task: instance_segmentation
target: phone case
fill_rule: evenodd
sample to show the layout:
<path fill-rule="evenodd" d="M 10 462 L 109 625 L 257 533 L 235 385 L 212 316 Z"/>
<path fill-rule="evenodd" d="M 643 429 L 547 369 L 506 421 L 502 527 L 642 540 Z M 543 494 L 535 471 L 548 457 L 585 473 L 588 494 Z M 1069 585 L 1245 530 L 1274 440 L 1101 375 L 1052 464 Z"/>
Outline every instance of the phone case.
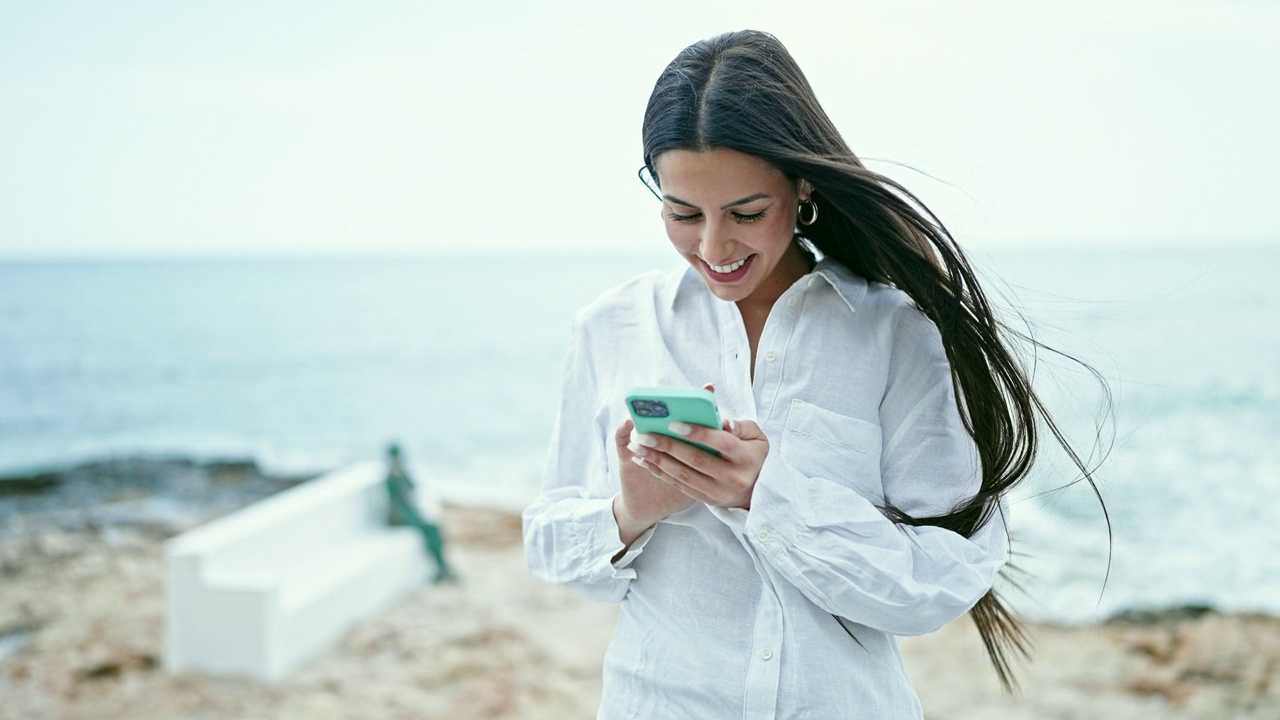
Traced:
<path fill-rule="evenodd" d="M 662 434 L 685 442 L 715 455 L 720 455 L 718 450 L 686 439 L 670 431 L 668 425 L 672 420 L 719 429 L 723 426 L 713 393 L 700 388 L 660 387 L 636 387 L 629 391 L 626 399 L 627 407 L 635 425 L 637 432 Z M 661 415 L 663 407 L 667 414 Z"/>

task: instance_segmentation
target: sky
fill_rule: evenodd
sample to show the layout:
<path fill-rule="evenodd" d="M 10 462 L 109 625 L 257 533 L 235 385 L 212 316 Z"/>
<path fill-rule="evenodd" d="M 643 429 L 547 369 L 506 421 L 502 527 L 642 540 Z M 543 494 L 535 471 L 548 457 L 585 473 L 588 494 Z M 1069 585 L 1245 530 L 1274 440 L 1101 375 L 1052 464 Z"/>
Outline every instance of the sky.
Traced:
<path fill-rule="evenodd" d="M 915 191 L 965 246 L 992 247 L 1068 244 L 1280 243 L 1280 141 L 1278 3 L 1237 0 L 1122 0 L 923 2 L 512 2 L 119 2 L 7 2 L 0 11 L 0 258 L 327 256 L 508 252 L 601 254 L 645 252 L 665 244 L 657 202 L 634 176 L 641 163 L 640 123 L 649 92 L 662 69 L 685 45 L 728 29 L 770 30 L 791 50 L 849 145 L 870 166 Z"/>

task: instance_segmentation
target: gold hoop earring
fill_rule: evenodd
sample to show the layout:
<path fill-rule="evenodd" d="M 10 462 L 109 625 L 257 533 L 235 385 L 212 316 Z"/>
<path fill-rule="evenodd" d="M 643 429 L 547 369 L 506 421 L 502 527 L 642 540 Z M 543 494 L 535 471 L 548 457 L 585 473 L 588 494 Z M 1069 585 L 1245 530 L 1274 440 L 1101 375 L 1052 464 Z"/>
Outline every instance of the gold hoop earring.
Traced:
<path fill-rule="evenodd" d="M 818 217 L 818 208 L 815 201 L 810 200 L 799 202 L 797 218 L 801 225 L 809 226 L 815 223 Z M 803 214 L 807 205 L 811 212 L 810 216 L 806 219 Z"/>

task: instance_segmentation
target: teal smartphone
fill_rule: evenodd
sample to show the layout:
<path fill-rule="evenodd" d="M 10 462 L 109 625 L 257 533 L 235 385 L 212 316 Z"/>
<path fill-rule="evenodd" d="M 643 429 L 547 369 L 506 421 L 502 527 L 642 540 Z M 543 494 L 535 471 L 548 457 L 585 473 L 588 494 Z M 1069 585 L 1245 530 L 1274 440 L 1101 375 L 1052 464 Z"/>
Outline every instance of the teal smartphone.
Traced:
<path fill-rule="evenodd" d="M 677 421 L 720 429 L 722 425 L 714 395 L 709 391 L 699 388 L 665 387 L 637 387 L 629 390 L 626 399 L 628 410 L 638 432 L 662 434 L 682 441 L 718 456 L 720 452 L 713 448 L 690 441 L 670 431 L 668 426 L 670 422 Z"/>

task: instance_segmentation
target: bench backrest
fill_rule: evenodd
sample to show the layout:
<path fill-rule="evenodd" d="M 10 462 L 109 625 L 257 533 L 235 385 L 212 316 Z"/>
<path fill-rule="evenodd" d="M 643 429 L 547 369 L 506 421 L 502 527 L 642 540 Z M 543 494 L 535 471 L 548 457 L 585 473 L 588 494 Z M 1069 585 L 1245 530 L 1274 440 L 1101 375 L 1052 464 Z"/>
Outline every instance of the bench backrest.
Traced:
<path fill-rule="evenodd" d="M 386 469 L 380 462 L 367 462 L 345 467 L 301 484 L 210 522 L 171 540 L 167 546 L 168 557 L 199 556 L 203 570 L 216 572 L 223 568 L 269 568 L 300 556 L 305 550 L 340 545 L 344 539 L 387 525 L 389 504 L 384 484 Z"/>

